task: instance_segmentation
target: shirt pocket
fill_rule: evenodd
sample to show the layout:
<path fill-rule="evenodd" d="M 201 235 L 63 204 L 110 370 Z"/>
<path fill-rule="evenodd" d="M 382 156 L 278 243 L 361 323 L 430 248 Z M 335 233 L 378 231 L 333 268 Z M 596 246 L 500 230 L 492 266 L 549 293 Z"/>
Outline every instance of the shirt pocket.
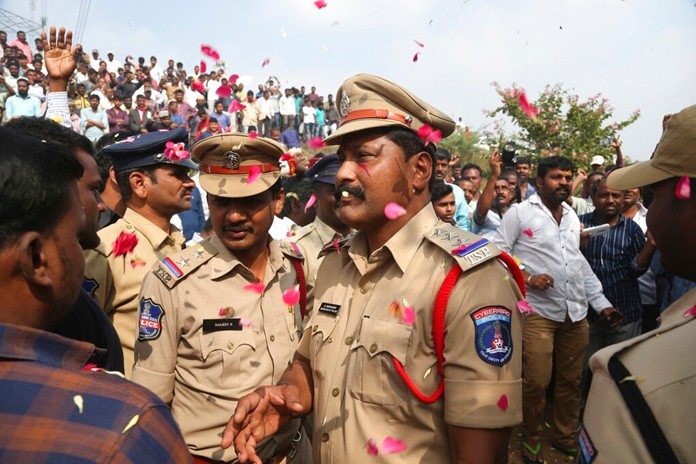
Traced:
<path fill-rule="evenodd" d="M 211 386 L 222 389 L 238 389 L 243 387 L 254 377 L 244 370 L 251 370 L 256 348 L 253 331 L 248 329 L 239 331 L 221 331 L 205 334 L 201 331 L 199 335 L 201 357 L 203 362 L 201 368 L 205 377 Z"/>
<path fill-rule="evenodd" d="M 363 318 L 358 338 L 351 348 L 351 356 L 354 360 L 353 377 L 348 380 L 351 397 L 363 402 L 379 405 L 395 405 L 403 403 L 410 394 L 404 381 L 396 370 L 394 363 L 394 358 L 405 366 L 412 333 L 412 326 L 387 321 Z"/>

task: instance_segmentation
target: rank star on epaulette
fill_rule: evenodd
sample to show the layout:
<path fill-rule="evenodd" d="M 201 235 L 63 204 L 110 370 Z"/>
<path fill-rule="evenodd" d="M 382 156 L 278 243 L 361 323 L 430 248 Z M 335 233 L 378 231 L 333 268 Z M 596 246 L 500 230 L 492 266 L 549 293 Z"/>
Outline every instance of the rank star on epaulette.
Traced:
<path fill-rule="evenodd" d="M 181 257 L 179 261 L 177 263 L 179 266 L 184 267 L 191 266 L 187 263 L 191 260 L 190 259 L 186 259 L 183 257 Z"/>
<path fill-rule="evenodd" d="M 433 230 L 430 235 L 433 236 L 439 236 L 443 231 L 443 229 L 439 228 L 437 228 Z"/>
<path fill-rule="evenodd" d="M 203 253 L 201 253 L 205 250 L 201 247 L 194 252 L 193 258 L 196 260 L 201 259 L 203 259 Z"/>
<path fill-rule="evenodd" d="M 447 234 L 447 240 L 451 241 L 452 240 L 455 238 L 460 237 L 458 236 L 460 235 L 455 232 L 451 232 Z"/>

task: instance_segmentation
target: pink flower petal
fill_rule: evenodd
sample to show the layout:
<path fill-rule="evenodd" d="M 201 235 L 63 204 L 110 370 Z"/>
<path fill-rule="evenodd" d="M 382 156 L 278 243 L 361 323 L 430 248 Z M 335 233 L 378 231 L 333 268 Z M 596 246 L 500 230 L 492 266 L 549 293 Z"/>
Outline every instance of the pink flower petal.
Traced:
<path fill-rule="evenodd" d="M 686 311 L 683 315 L 685 317 L 691 317 L 696 316 L 696 305 L 693 306 L 693 307 Z"/>
<path fill-rule="evenodd" d="M 253 324 L 251 320 L 244 318 L 240 318 L 239 323 L 243 328 L 252 328 Z"/>
<path fill-rule="evenodd" d="M 253 131 L 248 133 L 248 137 L 251 139 L 256 139 L 258 137 L 258 133 L 255 131 Z"/>
<path fill-rule="evenodd" d="M 270 62 L 270 58 L 265 58 L 262 63 L 262 67 L 263 67 L 267 66 Z"/>
<path fill-rule="evenodd" d="M 375 440 L 373 439 L 369 439 L 366 446 L 367 446 L 367 451 L 368 455 L 372 456 L 376 456 L 379 452 L 377 444 Z"/>
<path fill-rule="evenodd" d="M 421 48 L 425 46 L 423 43 L 414 39 L 414 41 L 417 45 L 421 47 Z"/>
<path fill-rule="evenodd" d="M 675 195 L 678 199 L 682 200 L 689 199 L 691 194 L 690 189 L 690 178 L 686 176 L 682 176 L 677 183 L 675 191 Z"/>
<path fill-rule="evenodd" d="M 222 85 L 218 87 L 215 94 L 222 98 L 226 98 L 230 96 L 232 92 L 232 88 L 227 85 Z"/>
<path fill-rule="evenodd" d="M 258 283 L 254 284 L 248 284 L 243 287 L 244 290 L 249 291 L 253 291 L 257 293 L 261 294 L 264 292 L 265 288 L 265 284 L 261 283 Z"/>
<path fill-rule="evenodd" d="M 312 193 L 307 202 L 304 209 L 305 212 L 315 204 L 316 200 L 317 199 L 315 194 L 313 193 Z"/>
<path fill-rule="evenodd" d="M 285 161 L 294 160 L 295 158 L 295 156 L 293 154 L 289 153 L 285 153 L 280 157 L 279 161 Z"/>
<path fill-rule="evenodd" d="M 468 248 L 468 246 L 464 244 L 463 244 L 451 250 L 451 254 L 458 254 L 464 251 Z"/>
<path fill-rule="evenodd" d="M 537 113 L 538 115 L 538 110 L 535 106 L 530 104 L 525 93 L 521 92 L 518 97 L 519 104 L 521 109 L 526 115 L 532 119 L 536 119 Z"/>
<path fill-rule="evenodd" d="M 249 167 L 249 172 L 247 180 L 247 184 L 251 184 L 257 180 L 258 180 L 262 173 L 260 167 L 256 165 Z"/>
<path fill-rule="evenodd" d="M 315 6 L 319 9 L 325 8 L 327 5 L 327 3 L 323 0 L 316 0 L 314 3 Z"/>
<path fill-rule="evenodd" d="M 499 399 L 497 403 L 498 408 L 502 411 L 505 412 L 507 411 L 509 405 L 508 403 L 508 399 L 507 395 L 503 394 Z"/>
<path fill-rule="evenodd" d="M 389 202 L 385 207 L 384 212 L 385 216 L 390 220 L 394 220 L 403 215 L 406 214 L 406 210 L 402 206 L 398 204 L 393 202 Z"/>
<path fill-rule="evenodd" d="M 417 62 L 419 58 L 420 52 L 418 52 L 414 54 L 412 60 L 413 62 Z"/>
<path fill-rule="evenodd" d="M 201 60 L 200 63 L 200 72 L 202 73 L 206 73 L 207 69 L 207 63 L 203 60 Z"/>
<path fill-rule="evenodd" d="M 236 82 L 239 77 L 239 75 L 235 74 L 231 74 L 228 79 L 228 83 L 230 86 L 236 83 Z"/>
<path fill-rule="evenodd" d="M 525 300 L 522 300 L 517 302 L 517 306 L 518 310 L 522 313 L 533 313 L 535 312 L 529 302 Z"/>
<path fill-rule="evenodd" d="M 205 89 L 203 83 L 200 81 L 193 81 L 190 86 L 192 90 L 198 91 L 200 93 L 204 93 L 205 91 Z"/>
<path fill-rule="evenodd" d="M 528 237 L 533 238 L 533 230 L 532 232 L 531 228 L 528 228 L 523 230 L 523 234 L 527 235 Z"/>
<path fill-rule="evenodd" d="M 388 436 L 383 440 L 382 447 L 382 455 L 397 453 L 401 452 L 407 449 L 407 448 L 403 441 L 398 439 L 393 438 Z"/>
<path fill-rule="evenodd" d="M 327 146 L 326 145 L 322 140 L 321 137 L 317 136 L 309 140 L 308 145 L 311 148 L 316 149 Z"/>
<path fill-rule="evenodd" d="M 371 175 L 367 167 L 362 163 L 358 163 L 358 166 L 365 171 L 369 178 Z"/>
<path fill-rule="evenodd" d="M 211 58 L 215 61 L 219 61 L 220 57 L 219 53 L 211 46 L 202 44 L 200 49 L 202 53 Z"/>
<path fill-rule="evenodd" d="M 403 323 L 409 325 L 413 325 L 415 321 L 415 312 L 412 307 L 404 306 L 401 319 Z"/>
<path fill-rule="evenodd" d="M 288 289 L 284 292 L 282 296 L 283 302 L 287 305 L 292 306 L 296 305 L 299 301 L 300 297 L 299 285 L 295 285 L 295 286 Z"/>
<path fill-rule="evenodd" d="M 426 146 L 430 143 L 439 143 L 442 138 L 442 134 L 440 130 L 435 130 L 427 123 L 421 126 L 417 132 L 417 134 Z"/>
<path fill-rule="evenodd" d="M 339 240 L 336 238 L 334 238 L 332 242 L 333 247 L 334 247 L 337 252 L 340 252 L 340 247 Z"/>
<path fill-rule="evenodd" d="M 238 101 L 233 99 L 228 109 L 229 112 L 235 112 L 244 109 L 246 106 L 242 104 Z"/>
<path fill-rule="evenodd" d="M 224 317 L 230 315 L 233 311 L 234 310 L 230 307 L 222 307 L 224 308 L 220 308 L 218 314 L 220 317 Z"/>

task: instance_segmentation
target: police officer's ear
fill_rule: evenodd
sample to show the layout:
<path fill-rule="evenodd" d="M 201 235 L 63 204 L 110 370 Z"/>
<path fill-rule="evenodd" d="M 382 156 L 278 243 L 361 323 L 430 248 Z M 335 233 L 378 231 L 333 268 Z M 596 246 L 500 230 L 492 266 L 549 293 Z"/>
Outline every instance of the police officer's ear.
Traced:
<path fill-rule="evenodd" d="M 145 200 L 147 196 L 149 190 L 149 186 L 152 182 L 148 176 L 144 173 L 135 171 L 130 174 L 128 179 L 134 196 L 140 199 Z"/>
<path fill-rule="evenodd" d="M 282 211 L 285 199 L 285 193 L 283 188 L 280 188 L 276 194 L 273 200 L 274 216 L 280 216 Z M 293 211 L 298 204 L 299 206 L 299 202 L 295 202 L 291 204 Z"/>
<path fill-rule="evenodd" d="M 427 189 L 432 175 L 433 165 L 433 160 L 430 154 L 424 151 L 422 151 L 409 158 L 408 163 L 412 168 L 412 177 L 411 182 L 416 192 L 421 192 Z"/>

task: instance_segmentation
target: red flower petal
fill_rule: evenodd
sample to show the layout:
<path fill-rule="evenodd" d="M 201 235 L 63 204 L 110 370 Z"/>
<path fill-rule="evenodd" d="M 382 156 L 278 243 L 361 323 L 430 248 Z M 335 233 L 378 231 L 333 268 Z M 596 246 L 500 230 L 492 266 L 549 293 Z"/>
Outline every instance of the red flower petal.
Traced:
<path fill-rule="evenodd" d="M 414 41 L 418 46 L 422 47 L 426 46 L 423 43 L 418 41 L 414 39 Z"/>
<path fill-rule="evenodd" d="M 525 114 L 532 119 L 536 119 L 537 113 L 538 115 L 538 110 L 535 106 L 530 104 L 525 93 L 521 92 L 518 97 L 520 107 Z"/>
<path fill-rule="evenodd" d="M 696 305 L 693 306 L 693 307 L 686 311 L 683 315 L 685 317 L 691 317 L 696 316 Z"/>
<path fill-rule="evenodd" d="M 419 58 L 420 52 L 416 52 L 418 53 L 415 53 L 412 59 L 413 62 L 417 62 Z"/>
<path fill-rule="evenodd" d="M 528 228 L 523 230 L 523 234 L 527 235 L 528 237 L 533 238 L 533 230 L 532 232 L 531 228 Z"/>
<path fill-rule="evenodd" d="M 248 284 L 243 287 L 244 290 L 249 291 L 253 291 L 257 293 L 261 294 L 264 292 L 265 288 L 265 284 L 261 283 L 258 283 L 254 284 Z"/>
<path fill-rule="evenodd" d="M 409 325 L 413 325 L 415 321 L 415 312 L 412 307 L 404 306 L 401 319 L 403 323 Z"/>
<path fill-rule="evenodd" d="M 262 173 L 260 168 L 258 165 L 254 165 L 249 168 L 249 174 L 247 180 L 247 184 L 251 184 L 256 181 L 260 177 Z"/>
<path fill-rule="evenodd" d="M 229 112 L 235 112 L 244 109 L 246 106 L 242 104 L 238 101 L 233 99 L 228 109 Z"/>
<path fill-rule="evenodd" d="M 317 136 L 309 140 L 308 145 L 311 148 L 316 149 L 327 146 L 326 145 L 322 140 L 321 137 Z"/>
<path fill-rule="evenodd" d="M 227 98 L 231 95 L 232 91 L 231 87 L 230 87 L 226 85 L 222 85 L 217 88 L 216 93 L 219 97 L 223 98 Z"/>
<path fill-rule="evenodd" d="M 129 233 L 122 231 L 117 237 L 113 244 L 113 253 L 115 257 L 121 256 L 131 252 L 134 250 L 138 242 L 138 236 L 134 233 Z"/>
<path fill-rule="evenodd" d="M 208 45 L 203 45 L 202 43 L 201 48 L 201 52 L 215 61 L 217 61 L 221 58 L 219 54 L 212 46 Z"/>
<path fill-rule="evenodd" d="M 312 193 L 307 202 L 304 209 L 305 212 L 315 204 L 316 200 L 317 199 L 315 194 L 313 193 Z"/>
<path fill-rule="evenodd" d="M 396 439 L 388 436 L 383 440 L 382 447 L 382 455 L 397 453 L 401 452 L 407 449 L 406 445 L 404 444 L 402 440 Z"/>
<path fill-rule="evenodd" d="M 206 73 L 207 69 L 207 65 L 205 61 L 203 60 L 201 60 L 200 63 L 200 72 L 202 73 Z"/>
<path fill-rule="evenodd" d="M 525 300 L 522 300 L 517 302 L 517 309 L 522 313 L 534 313 L 534 311 L 532 307 L 529 303 L 529 302 Z"/>
<path fill-rule="evenodd" d="M 235 74 L 231 74 L 228 79 L 228 83 L 230 86 L 236 83 L 236 82 L 239 77 L 239 75 Z"/>
<path fill-rule="evenodd" d="M 220 317 L 224 317 L 232 314 L 233 312 L 233 308 L 229 307 L 221 307 L 218 313 Z"/>
<path fill-rule="evenodd" d="M 369 439 L 366 446 L 367 446 L 367 451 L 368 455 L 373 456 L 375 456 L 379 453 L 377 444 L 375 440 L 373 439 Z"/>
<path fill-rule="evenodd" d="M 262 67 L 263 67 L 267 66 L 270 62 L 270 58 L 265 58 L 262 63 Z"/>
<path fill-rule="evenodd" d="M 316 0 L 314 3 L 315 6 L 319 9 L 325 8 L 327 5 L 327 3 L 323 0 Z"/>
<path fill-rule="evenodd" d="M 438 143 L 442 140 L 442 135 L 441 131 L 437 129 L 434 129 L 427 123 L 421 126 L 417 132 L 418 137 L 423 141 L 426 146 L 430 143 Z"/>
<path fill-rule="evenodd" d="M 403 215 L 406 214 L 406 210 L 402 206 L 398 204 L 393 202 L 389 202 L 385 207 L 384 212 L 385 216 L 390 220 L 394 220 Z"/>
<path fill-rule="evenodd" d="M 295 158 L 295 156 L 293 154 L 285 152 L 280 158 L 279 161 L 285 161 L 294 160 Z"/>
<path fill-rule="evenodd" d="M 508 403 L 508 399 L 507 395 L 503 394 L 499 399 L 497 403 L 498 408 L 502 411 L 505 412 L 507 411 L 509 405 Z"/>
<path fill-rule="evenodd" d="M 290 306 L 296 305 L 299 301 L 300 296 L 299 285 L 295 285 L 295 286 L 288 289 L 283 293 L 282 298 L 284 303 Z"/>
<path fill-rule="evenodd" d="M 675 195 L 678 199 L 682 200 L 689 199 L 691 194 L 690 189 L 690 178 L 687 176 L 683 176 L 678 180 L 675 190 Z"/>
<path fill-rule="evenodd" d="M 201 81 L 193 81 L 190 86 L 192 90 L 198 91 L 200 93 L 204 93 L 205 91 L 204 85 L 203 85 Z"/>

